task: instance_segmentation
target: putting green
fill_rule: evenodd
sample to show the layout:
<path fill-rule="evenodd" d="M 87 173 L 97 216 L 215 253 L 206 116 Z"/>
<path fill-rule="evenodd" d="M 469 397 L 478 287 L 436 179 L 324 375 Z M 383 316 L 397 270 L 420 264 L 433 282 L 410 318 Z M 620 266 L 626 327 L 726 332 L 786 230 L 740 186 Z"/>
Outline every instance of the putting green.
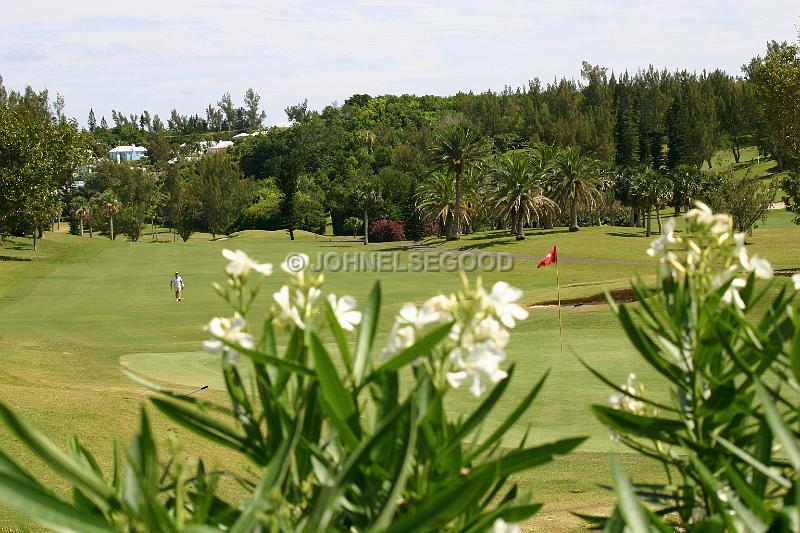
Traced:
<path fill-rule="evenodd" d="M 194 352 L 132 353 L 121 356 L 119 360 L 121 366 L 133 372 L 146 378 L 194 389 L 206 385 L 212 389 L 224 391 L 225 385 L 221 370 L 220 356 L 200 351 Z M 249 379 L 251 373 L 249 368 L 243 367 L 239 369 L 243 375 L 243 379 Z"/>

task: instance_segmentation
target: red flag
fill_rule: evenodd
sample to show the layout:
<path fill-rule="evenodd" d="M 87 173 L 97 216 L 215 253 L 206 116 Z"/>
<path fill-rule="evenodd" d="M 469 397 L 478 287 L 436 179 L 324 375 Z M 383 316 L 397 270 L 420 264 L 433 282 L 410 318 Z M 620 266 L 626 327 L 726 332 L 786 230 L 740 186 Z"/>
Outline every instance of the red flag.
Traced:
<path fill-rule="evenodd" d="M 556 246 L 553 247 L 547 254 L 539 263 L 537 267 L 538 268 L 544 267 L 549 265 L 558 261 L 557 254 Z"/>

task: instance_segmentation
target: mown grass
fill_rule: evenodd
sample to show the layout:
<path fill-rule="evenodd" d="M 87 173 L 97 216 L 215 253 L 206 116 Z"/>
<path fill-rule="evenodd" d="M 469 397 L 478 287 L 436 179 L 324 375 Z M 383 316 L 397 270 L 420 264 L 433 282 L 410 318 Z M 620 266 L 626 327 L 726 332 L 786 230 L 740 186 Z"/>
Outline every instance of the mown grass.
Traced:
<path fill-rule="evenodd" d="M 401 249 L 395 244 L 363 246 L 347 238 L 319 237 L 301 233 L 291 242 L 284 232 L 243 232 L 228 240 L 210 241 L 206 235 L 197 235 L 188 242 L 138 242 L 49 234 L 38 253 L 30 251 L 30 240 L 10 240 L 0 250 L 0 256 L 15 259 L 0 261 L 0 348 L 4 357 L 0 372 L 0 398 L 63 446 L 71 434 L 78 434 L 109 468 L 113 440 L 125 445 L 136 427 L 139 405 L 146 402 L 147 392 L 121 375 L 120 361 L 136 371 L 185 391 L 208 383 L 207 397 L 225 402 L 214 359 L 198 353 L 204 326 L 212 316 L 230 312 L 210 287 L 222 278 L 225 261 L 219 254 L 224 247 L 241 248 L 259 260 L 278 264 L 288 252 L 306 252 L 315 263 L 319 254 Z M 588 410 L 592 403 L 605 403 L 610 392 L 578 363 L 577 354 L 620 383 L 633 370 L 653 393 L 660 394 L 658 377 L 636 356 L 606 306 L 563 308 L 564 352 L 560 352 L 557 314 L 554 308 L 532 308 L 530 318 L 520 324 L 512 336 L 508 358 L 517 365 L 514 379 L 493 420 L 501 420 L 545 371 L 551 370 L 548 382 L 530 412 L 507 434 L 507 442 L 514 445 L 528 429 L 532 440 L 538 442 L 585 434 L 591 438 L 578 452 L 519 479 L 546 508 L 526 526 L 531 530 L 554 531 L 571 529 L 582 525 L 570 512 L 606 512 L 614 499 L 598 485 L 608 483 L 607 452 L 626 452 L 612 443 Z M 428 242 L 440 251 L 458 248 L 478 252 L 506 251 L 515 255 L 513 271 L 484 273 L 485 285 L 502 279 L 524 289 L 526 303 L 551 300 L 555 297 L 556 268 L 535 269 L 539 260 L 555 243 L 563 260 L 559 266 L 562 298 L 578 297 L 627 286 L 636 275 L 652 283 L 653 262 L 644 254 L 649 242 L 642 229 L 601 226 L 570 233 L 565 230 L 528 230 L 528 240 L 516 241 L 506 230 L 469 235 L 455 243 Z M 460 282 L 457 273 L 441 272 L 326 272 L 326 291 L 354 295 L 361 303 L 374 282 L 380 280 L 384 294 L 378 346 L 385 343 L 394 312 L 406 301 L 420 303 L 437 292 L 454 290 Z M 776 268 L 800 268 L 799 233 L 786 212 L 776 211 L 747 239 L 753 253 L 769 258 Z M 200 441 L 154 412 L 155 427 L 165 451 L 168 436 L 180 443 L 188 460 L 202 454 L 212 464 L 236 465 L 237 458 L 227 451 Z M 26 452 L 5 430 L 0 430 L 0 446 L 57 488 L 64 488 L 53 474 Z M 633 479 L 660 479 L 659 466 L 632 455 L 623 456 Z M 263 281 L 262 299 L 253 312 L 262 315 L 271 295 L 286 279 L 281 272 Z M 0 530 L 27 530 L 32 524 L 14 512 L 1 512 Z M 460 390 L 448 397 L 451 413 L 466 413 L 476 401 Z M 184 302 L 175 302 L 168 284 L 173 271 L 180 271 L 187 284 Z M 406 251 L 398 251 L 402 265 L 411 259 Z"/>

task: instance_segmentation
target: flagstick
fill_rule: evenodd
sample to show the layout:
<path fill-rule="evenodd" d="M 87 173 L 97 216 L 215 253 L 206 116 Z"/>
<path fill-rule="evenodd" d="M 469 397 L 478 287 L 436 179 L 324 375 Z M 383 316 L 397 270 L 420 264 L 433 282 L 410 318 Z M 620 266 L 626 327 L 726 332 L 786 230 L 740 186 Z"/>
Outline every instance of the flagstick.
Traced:
<path fill-rule="evenodd" d="M 557 297 L 558 315 L 560 338 L 560 349 L 563 354 L 563 327 L 561 314 L 560 293 L 559 265 L 559 261 L 556 259 L 556 267 L 557 289 Z"/>

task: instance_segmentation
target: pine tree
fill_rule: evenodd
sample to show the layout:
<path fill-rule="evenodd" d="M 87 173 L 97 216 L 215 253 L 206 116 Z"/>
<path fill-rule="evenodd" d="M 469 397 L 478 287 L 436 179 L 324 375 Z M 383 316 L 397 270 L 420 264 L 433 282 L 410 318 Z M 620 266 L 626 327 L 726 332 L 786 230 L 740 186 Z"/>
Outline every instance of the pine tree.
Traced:
<path fill-rule="evenodd" d="M 164 125 L 162 121 L 158 115 L 157 114 L 153 116 L 152 125 L 152 130 L 155 132 L 160 132 L 164 130 Z"/>
<path fill-rule="evenodd" d="M 667 163 L 669 169 L 673 169 L 681 165 L 688 165 L 697 166 L 698 162 L 692 157 L 691 142 L 690 120 L 683 97 L 679 92 L 674 99 L 668 110 L 667 115 L 668 154 Z"/>
<path fill-rule="evenodd" d="M 616 153 L 615 158 L 616 163 L 621 166 L 633 166 L 637 164 L 639 159 L 639 115 L 633 104 L 629 89 L 626 85 L 621 83 L 616 86 L 615 100 L 614 104 L 616 108 L 616 123 L 614 132 Z"/>
<path fill-rule="evenodd" d="M 100 128 L 102 130 L 107 130 L 108 128 L 108 124 L 104 116 L 101 117 Z"/>
<path fill-rule="evenodd" d="M 94 110 L 90 108 L 90 112 L 89 112 L 87 124 L 90 132 L 94 132 L 95 131 L 97 127 L 95 115 L 93 111 Z"/>

